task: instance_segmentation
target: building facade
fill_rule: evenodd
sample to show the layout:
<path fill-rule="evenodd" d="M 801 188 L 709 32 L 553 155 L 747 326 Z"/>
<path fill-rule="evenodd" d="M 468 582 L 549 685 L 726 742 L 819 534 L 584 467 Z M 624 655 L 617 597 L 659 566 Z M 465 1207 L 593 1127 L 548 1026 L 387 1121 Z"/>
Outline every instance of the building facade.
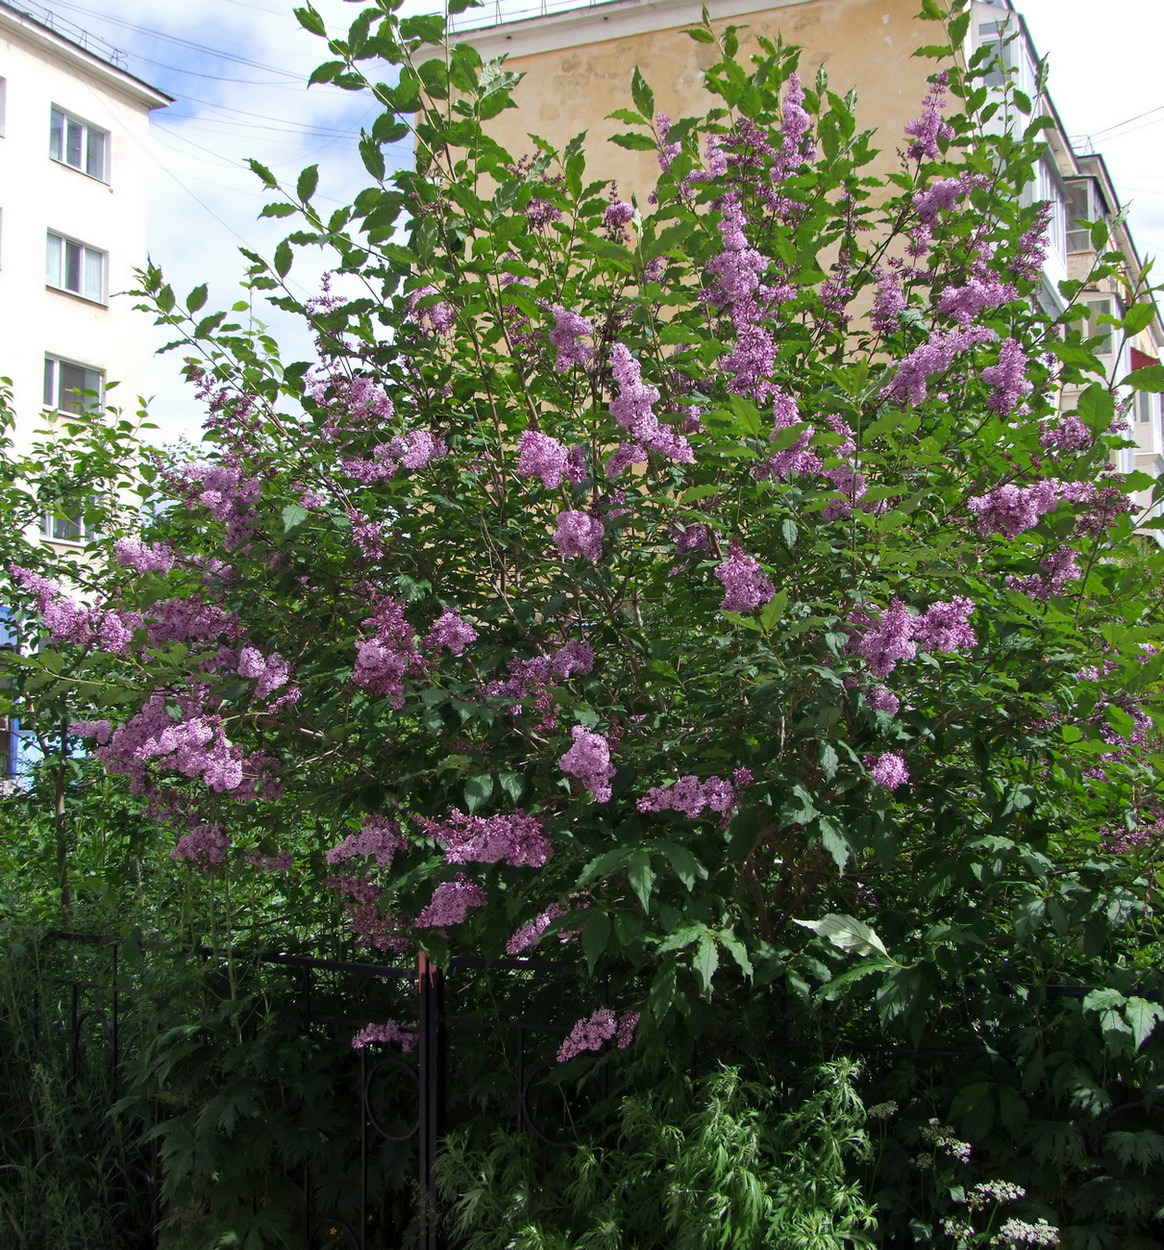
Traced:
<path fill-rule="evenodd" d="M 490 121 L 491 133 L 512 153 L 530 150 L 530 132 L 559 148 L 585 130 L 589 175 L 616 180 L 622 196 L 645 192 L 657 175 L 656 153 L 624 150 L 606 140 L 626 126 L 607 114 L 629 104 L 631 75 L 637 66 L 653 89 L 659 111 L 676 118 L 703 109 L 702 74 L 720 55 L 714 46 L 692 40 L 684 31 L 701 23 L 703 4 L 698 0 L 496 0 L 463 16 L 458 37 L 471 42 L 487 61 L 505 55 L 507 68 L 525 75 L 513 94 L 517 107 Z M 938 42 L 935 23 L 919 19 L 915 0 L 719 0 L 708 6 L 715 26 L 737 25 L 743 58 L 753 29 L 801 47 L 801 78 L 809 82 L 822 67 L 834 92 L 856 90 L 861 126 L 875 128 L 880 139 L 880 173 L 894 168 L 907 123 L 917 117 L 934 62 L 913 55 L 919 46 Z M 1027 194 L 1052 206 L 1040 304 L 1053 316 L 1065 310 L 1058 283 L 1068 278 L 1086 280 L 1097 259 L 1090 232 L 1079 223 L 1102 218 L 1111 223 L 1112 247 L 1124 253 L 1126 278 L 1135 285 L 1142 264 L 1101 157 L 1075 154 L 1050 98 L 1040 92 L 1037 54 L 1020 12 L 1022 0 L 973 0 L 965 54 L 991 44 L 1000 63 L 987 82 L 1001 91 L 1005 65 L 1015 84 L 1052 118 L 1046 150 Z M 1123 313 L 1122 286 L 1109 278 L 1083 295 L 1110 379 L 1116 382 L 1137 367 L 1159 363 L 1164 337 L 1159 318 L 1126 340 L 1098 318 Z M 1134 445 L 1119 453 L 1119 470 L 1138 469 L 1157 479 L 1164 473 L 1164 418 L 1159 394 L 1125 395 Z M 1135 500 L 1143 521 L 1161 513 L 1150 488 L 1137 492 Z M 1072 407 L 1076 394 L 1065 392 L 1062 404 Z M 999 113 L 994 125 L 1011 124 Z"/>
<path fill-rule="evenodd" d="M 45 412 L 80 413 L 108 405 L 135 413 L 143 386 L 146 353 L 143 316 L 132 308 L 133 270 L 145 264 L 150 160 L 149 114 L 172 100 L 117 65 L 113 51 L 75 31 L 72 35 L 0 0 L 0 375 L 11 380 L 18 450 L 27 448 Z M 67 518 L 48 519 L 45 536 L 50 542 L 76 539 Z"/>

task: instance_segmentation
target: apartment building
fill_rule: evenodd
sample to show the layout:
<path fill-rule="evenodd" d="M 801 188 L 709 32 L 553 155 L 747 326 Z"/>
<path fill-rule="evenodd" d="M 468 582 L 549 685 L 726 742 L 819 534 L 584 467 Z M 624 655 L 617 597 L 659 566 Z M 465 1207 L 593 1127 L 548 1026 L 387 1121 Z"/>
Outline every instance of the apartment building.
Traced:
<path fill-rule="evenodd" d="M 43 11 L 39 17 L 0 0 L 0 377 L 10 380 L 16 423 L 13 435 L 16 452 L 28 451 L 37 431 L 58 416 L 104 411 L 108 406 L 135 413 L 144 382 L 148 322 L 124 293 L 133 286 L 133 270 L 146 262 L 150 112 L 170 104 L 172 99 L 125 71 L 113 49 Z M 82 517 L 46 511 L 34 537 L 61 552 L 78 549 L 85 537 Z M 17 721 L 0 715 L 0 779 L 21 769 L 18 750 L 22 737 Z M 11 645 L 4 606 L 0 603 L 0 646 Z"/>
<path fill-rule="evenodd" d="M 699 107 L 703 71 L 719 57 L 716 48 L 690 39 L 684 30 L 701 23 L 702 0 L 496 0 L 461 16 L 458 37 L 471 42 L 486 60 L 506 55 L 508 68 L 525 75 L 513 96 L 518 106 L 489 122 L 498 141 L 516 154 L 528 149 L 531 131 L 558 147 L 586 130 L 589 174 L 618 181 L 622 195 L 650 188 L 657 173 L 655 153 L 626 150 L 605 141 L 626 126 L 606 115 L 629 102 L 629 84 L 636 65 L 653 88 L 659 111 L 678 118 Z M 937 42 L 935 24 L 918 18 L 919 0 L 718 0 L 708 6 L 716 26 L 738 25 L 742 57 L 747 54 L 750 28 L 802 47 L 801 76 L 810 80 L 823 65 L 834 91 L 857 90 L 861 125 L 875 128 L 881 138 L 880 171 L 892 169 L 905 124 L 917 116 L 934 62 L 914 56 L 916 47 Z M 1112 246 L 1124 253 L 1128 277 L 1138 279 L 1142 264 L 1101 157 L 1075 153 L 1049 97 L 1039 94 L 1036 52 L 1021 14 L 1021 0 L 973 0 L 965 53 L 990 43 L 1020 89 L 1053 119 L 1046 150 L 1027 195 L 1053 207 L 1040 301 L 1053 316 L 1065 308 L 1058 286 L 1066 278 L 1086 279 L 1096 259 L 1090 232 L 1078 222 L 1103 218 L 1111 222 Z M 1122 313 L 1122 294 L 1117 282 L 1106 280 L 1085 295 L 1093 334 L 1106 335 L 1103 357 L 1114 380 L 1161 359 L 1164 333 L 1158 317 L 1127 342 L 1098 317 Z M 1119 469 L 1164 475 L 1164 418 L 1159 394 L 1127 395 L 1135 446 L 1120 453 Z M 1135 497 L 1143 520 L 1153 514 L 1150 489 Z M 1001 90 L 1002 65 L 987 82 Z M 994 124 L 1009 124 L 1001 113 Z"/>
<path fill-rule="evenodd" d="M 149 173 L 149 113 L 172 102 L 169 97 L 125 71 L 113 49 L 45 13 L 40 18 L 5 0 L 0 0 L 0 376 L 10 379 L 17 421 L 16 448 L 27 448 L 46 411 L 76 414 L 110 405 L 134 413 L 143 387 L 146 352 L 145 321 L 124 293 L 132 287 L 134 268 L 145 264 Z M 50 542 L 70 542 L 81 538 L 75 519 L 46 516 L 43 538 Z"/>

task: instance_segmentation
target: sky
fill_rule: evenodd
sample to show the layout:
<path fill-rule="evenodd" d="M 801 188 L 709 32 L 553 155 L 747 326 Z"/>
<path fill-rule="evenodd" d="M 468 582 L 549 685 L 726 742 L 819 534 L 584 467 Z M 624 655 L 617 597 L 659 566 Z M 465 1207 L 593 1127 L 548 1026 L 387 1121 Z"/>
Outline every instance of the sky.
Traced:
<path fill-rule="evenodd" d="M 326 207 L 348 202 L 367 180 L 354 151 L 354 138 L 378 111 L 368 99 L 327 86 L 307 87 L 307 76 L 328 55 L 323 41 L 300 28 L 285 0 L 14 0 L 38 17 L 48 12 L 124 52 L 128 70 L 176 98 L 175 105 L 154 113 L 155 159 L 149 250 L 180 297 L 204 281 L 211 287 L 207 311 L 246 297 L 237 286 L 245 264 L 237 250 L 241 245 L 269 256 L 294 219 L 257 219 L 260 208 L 271 199 L 245 165 L 253 155 L 289 184 L 309 163 L 321 166 L 317 202 Z M 1164 255 L 1164 80 L 1158 68 L 1164 45 L 1164 3 L 1147 0 L 1018 0 L 1038 53 L 1050 60 L 1050 94 L 1076 150 L 1103 152 L 1122 202 L 1131 205 L 1131 227 L 1141 256 Z M 174 353 L 154 359 L 147 383 L 160 439 L 197 438 L 201 415 L 192 394 L 180 378 L 180 356 Z M 256 309 L 295 360 L 308 350 L 307 338 L 280 313 Z M 330 31 L 343 32 L 361 5 L 351 0 L 314 0 Z M 316 294 L 322 266 L 301 255 L 290 274 L 301 299 Z M 406 0 L 412 12 L 438 6 Z M 408 152 L 400 149 L 388 159 L 407 163 Z M 547 0 L 556 9 L 570 0 Z"/>

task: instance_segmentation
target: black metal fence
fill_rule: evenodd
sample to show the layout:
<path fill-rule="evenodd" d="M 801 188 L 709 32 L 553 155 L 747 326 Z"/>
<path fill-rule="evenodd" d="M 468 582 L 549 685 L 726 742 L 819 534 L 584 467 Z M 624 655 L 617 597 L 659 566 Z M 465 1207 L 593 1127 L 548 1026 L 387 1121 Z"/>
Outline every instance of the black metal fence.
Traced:
<path fill-rule="evenodd" d="M 344 1102 L 342 1131 L 327 1145 L 337 1159 L 350 1159 L 359 1192 L 337 1203 L 322 1195 L 307 1166 L 296 1184 L 303 1197 L 295 1228 L 304 1250 L 404 1250 L 440 1250 L 445 1244 L 434 1167 L 444 1131 L 471 1116 L 530 1134 L 543 1148 L 562 1149 L 575 1145 L 574 1113 L 553 1075 L 552 1051 L 570 1024 L 572 1006 L 587 995 L 577 966 L 545 960 L 453 957 L 442 970 L 420 951 L 414 964 L 370 962 L 269 953 L 246 959 L 266 977 L 266 990 L 291 1005 L 305 1033 L 330 1039 L 335 1057 L 334 1084 Z M 62 1030 L 70 1077 L 82 1081 L 101 1068 L 115 1099 L 125 1092 L 125 1071 L 141 1033 L 143 972 L 169 959 L 190 961 L 217 976 L 224 956 L 207 949 L 173 951 L 151 943 L 59 931 L 48 935 L 59 954 L 37 997 L 36 1028 Z M 127 1187 L 136 1190 L 137 1202 L 124 1204 L 124 1250 L 156 1250 L 158 1226 L 166 1212 L 160 1196 L 161 1160 L 148 1125 L 139 1138 L 154 1144 L 123 1163 Z M 408 1052 L 387 1045 L 353 1050 L 348 1040 L 362 1025 L 390 1016 L 415 1024 L 416 1045 Z M 606 1094 L 604 1067 L 597 1096 Z"/>

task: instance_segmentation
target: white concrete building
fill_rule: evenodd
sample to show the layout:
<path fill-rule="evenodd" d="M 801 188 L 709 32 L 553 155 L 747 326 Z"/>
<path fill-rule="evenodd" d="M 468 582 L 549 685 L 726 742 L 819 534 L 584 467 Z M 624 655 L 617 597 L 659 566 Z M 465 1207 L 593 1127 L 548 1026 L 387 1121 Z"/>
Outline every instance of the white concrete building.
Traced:
<path fill-rule="evenodd" d="M 5 0 L 0 0 L 0 376 L 10 379 L 17 418 L 16 448 L 26 448 L 45 411 L 78 412 L 104 404 L 136 413 L 144 379 L 147 322 L 124 293 L 133 286 L 133 270 L 145 263 L 150 154 L 149 113 L 172 100 L 117 65 L 114 51 L 78 31 L 64 32 L 56 19 L 40 20 Z M 45 538 L 67 541 L 75 536 L 66 519 L 48 520 Z"/>

